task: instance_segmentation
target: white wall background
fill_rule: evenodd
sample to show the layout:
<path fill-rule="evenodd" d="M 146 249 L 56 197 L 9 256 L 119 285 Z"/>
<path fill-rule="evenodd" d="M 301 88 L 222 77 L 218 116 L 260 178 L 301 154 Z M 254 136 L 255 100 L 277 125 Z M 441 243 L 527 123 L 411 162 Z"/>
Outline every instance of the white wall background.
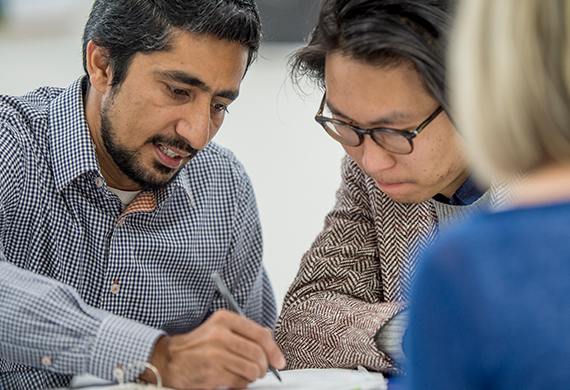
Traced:
<path fill-rule="evenodd" d="M 258 61 L 252 66 L 243 83 L 239 99 L 230 108 L 230 113 L 215 141 L 232 149 L 245 166 L 252 180 L 256 194 L 264 233 L 265 264 L 274 286 L 279 308 L 288 287 L 296 273 L 301 257 L 323 226 L 324 217 L 334 204 L 334 194 L 340 181 L 340 160 L 343 154 L 343 149 L 312 120 L 321 98 L 319 94 L 300 97 L 289 81 L 286 66 L 287 56 L 301 44 L 263 44 Z M 0 26 L 0 94 L 22 94 L 42 85 L 67 86 L 82 74 L 81 51 L 81 39 L 82 29 L 91 5 L 91 0 L 11 0 L 4 4 L 6 15 Z"/>

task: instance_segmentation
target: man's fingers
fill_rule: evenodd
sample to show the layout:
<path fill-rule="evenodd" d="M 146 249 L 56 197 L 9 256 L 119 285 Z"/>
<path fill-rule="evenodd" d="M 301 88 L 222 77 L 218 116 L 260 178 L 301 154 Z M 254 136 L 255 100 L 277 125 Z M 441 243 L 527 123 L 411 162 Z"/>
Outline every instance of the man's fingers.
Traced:
<path fill-rule="evenodd" d="M 253 361 L 248 358 L 232 353 L 228 355 L 226 359 L 224 359 L 224 369 L 241 378 L 249 382 L 252 382 L 264 376 L 267 370 L 267 364 L 263 365 L 256 361 Z"/>
<path fill-rule="evenodd" d="M 268 347 L 264 348 L 259 344 L 247 338 L 237 335 L 236 341 L 228 344 L 227 345 L 229 352 L 246 359 L 257 363 L 262 371 L 262 375 L 260 377 L 264 376 L 268 369 L 270 364 L 279 369 L 283 369 L 286 363 L 282 353 L 276 345 L 272 356 L 268 355 L 273 352 L 266 350 L 272 348 L 273 341 L 270 339 L 271 343 Z M 272 338 L 270 329 L 262 329 L 267 332 L 269 338 Z"/>
<path fill-rule="evenodd" d="M 251 320 L 240 316 L 235 313 L 224 310 L 219 310 L 212 317 L 216 316 L 215 320 L 222 322 L 228 326 L 234 332 L 260 346 L 265 356 L 265 360 L 270 364 L 279 369 L 284 368 L 285 364 L 285 360 L 281 351 L 273 339 L 271 331 L 267 328 L 263 327 Z M 255 350 L 248 350 L 248 353 L 256 354 Z"/>
<path fill-rule="evenodd" d="M 260 366 L 254 362 L 245 359 L 230 352 L 225 349 L 211 348 L 202 355 L 201 361 L 197 366 L 199 371 L 208 388 L 216 388 L 222 386 L 227 386 L 233 388 L 243 388 L 260 377 Z"/>
<path fill-rule="evenodd" d="M 265 351 L 260 345 L 250 340 L 233 333 L 233 341 L 227 343 L 226 347 L 230 356 L 235 356 L 245 363 L 249 362 L 256 365 L 258 373 L 255 377 L 255 379 L 262 377 L 265 372 L 267 371 L 269 362 Z"/>

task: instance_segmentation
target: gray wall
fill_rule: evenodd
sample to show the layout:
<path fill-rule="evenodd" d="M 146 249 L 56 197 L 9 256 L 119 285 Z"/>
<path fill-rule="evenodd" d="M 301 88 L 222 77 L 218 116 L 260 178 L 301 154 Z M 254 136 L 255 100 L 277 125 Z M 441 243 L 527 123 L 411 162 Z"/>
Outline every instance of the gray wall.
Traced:
<path fill-rule="evenodd" d="M 305 40 L 317 21 L 321 0 L 257 0 L 258 5 L 262 20 L 265 40 L 269 42 L 301 42 Z"/>

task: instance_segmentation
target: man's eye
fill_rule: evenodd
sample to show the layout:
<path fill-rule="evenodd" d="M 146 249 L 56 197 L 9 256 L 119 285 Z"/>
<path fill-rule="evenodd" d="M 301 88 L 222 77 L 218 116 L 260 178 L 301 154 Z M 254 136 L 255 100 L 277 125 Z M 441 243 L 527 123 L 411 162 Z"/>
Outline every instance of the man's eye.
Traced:
<path fill-rule="evenodd" d="M 217 103 L 218 104 L 213 104 L 213 107 L 215 111 L 222 112 L 229 112 L 228 110 L 228 106 L 223 104 Z"/>
<path fill-rule="evenodd" d="M 183 89 L 173 87 L 169 87 L 170 90 L 172 94 L 173 95 L 178 97 L 179 96 L 186 96 L 188 95 L 187 91 L 186 91 Z"/>

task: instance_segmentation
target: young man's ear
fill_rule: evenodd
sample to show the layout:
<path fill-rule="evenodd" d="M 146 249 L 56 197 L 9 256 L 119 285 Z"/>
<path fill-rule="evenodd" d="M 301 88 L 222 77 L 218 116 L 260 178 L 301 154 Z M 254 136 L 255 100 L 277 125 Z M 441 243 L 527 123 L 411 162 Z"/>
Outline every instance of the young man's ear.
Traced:
<path fill-rule="evenodd" d="M 86 64 L 90 79 L 91 84 L 100 94 L 105 94 L 112 81 L 112 73 L 110 64 L 106 55 L 106 49 L 100 47 L 91 41 L 87 44 L 86 57 Z"/>

